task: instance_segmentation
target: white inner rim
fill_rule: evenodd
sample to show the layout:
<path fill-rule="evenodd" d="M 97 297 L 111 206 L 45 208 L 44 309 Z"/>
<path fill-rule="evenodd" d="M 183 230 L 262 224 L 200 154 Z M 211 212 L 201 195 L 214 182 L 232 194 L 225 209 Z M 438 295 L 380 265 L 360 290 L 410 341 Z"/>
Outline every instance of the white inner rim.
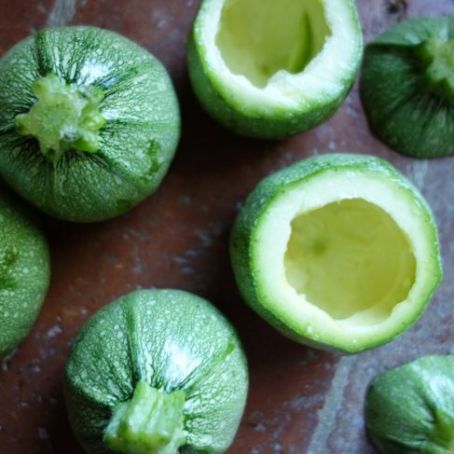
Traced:
<path fill-rule="evenodd" d="M 204 3 L 202 12 L 197 19 L 195 30 L 203 51 L 211 78 L 226 97 L 243 106 L 260 110 L 283 107 L 299 109 L 323 102 L 328 98 L 339 96 L 339 92 L 345 89 L 345 79 L 349 80 L 355 68 L 361 49 L 361 36 L 357 29 L 353 6 L 350 1 L 340 0 L 291 0 L 294 2 L 322 4 L 325 17 L 325 23 L 331 34 L 327 36 L 320 52 L 299 72 L 294 73 L 284 70 L 277 71 L 268 81 L 265 86 L 257 86 L 241 73 L 232 72 L 217 44 L 221 26 L 221 20 L 224 7 L 231 7 L 232 3 L 238 3 L 245 0 L 214 0 Z"/>
<path fill-rule="evenodd" d="M 261 296 L 265 295 L 266 302 L 273 311 L 284 319 L 293 323 L 296 330 L 313 338 L 327 339 L 332 338 L 354 344 L 373 339 L 386 338 L 398 326 L 406 323 L 418 309 L 427 287 L 434 273 L 432 253 L 428 239 L 427 219 L 421 215 L 410 193 L 396 186 L 386 178 L 382 178 L 374 174 L 360 174 L 353 171 L 336 174 L 334 171 L 325 173 L 299 187 L 295 187 L 277 198 L 269 208 L 256 232 L 256 246 L 253 252 L 253 266 L 257 273 L 257 282 Z M 299 293 L 288 281 L 285 258 L 292 232 L 291 223 L 300 214 L 323 207 L 333 202 L 359 198 L 378 206 L 388 213 L 408 238 L 411 250 L 416 260 L 416 271 L 413 285 L 405 301 L 394 305 L 388 317 L 378 320 L 373 308 L 358 312 L 344 319 L 337 319 L 314 304 L 310 303 L 304 294 Z"/>

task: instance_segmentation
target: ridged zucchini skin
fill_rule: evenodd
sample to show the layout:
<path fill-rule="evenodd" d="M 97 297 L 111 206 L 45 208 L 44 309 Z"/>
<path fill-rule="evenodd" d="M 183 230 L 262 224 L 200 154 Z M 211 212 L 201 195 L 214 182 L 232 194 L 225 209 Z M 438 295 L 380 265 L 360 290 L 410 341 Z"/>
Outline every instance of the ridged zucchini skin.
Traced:
<path fill-rule="evenodd" d="M 454 356 L 427 356 L 395 369 L 382 373 L 372 381 L 367 394 L 365 412 L 368 432 L 379 451 L 385 454 L 449 454 L 454 452 Z"/>
<path fill-rule="evenodd" d="M 110 31 L 92 27 L 79 26 L 44 29 L 14 46 L 0 61 L 0 174 L 16 192 L 43 211 L 58 218 L 78 222 L 91 222 L 112 218 L 125 212 L 148 196 L 159 186 L 172 160 L 180 135 L 180 118 L 178 102 L 169 76 L 162 64 L 147 51 L 128 39 Z M 70 150 L 66 152 L 58 162 L 51 162 L 41 153 L 36 138 L 19 135 L 15 123 L 17 116 L 28 112 L 36 101 L 32 91 L 33 82 L 54 73 L 62 82 L 82 87 L 99 87 L 105 94 L 99 108 L 107 123 L 100 131 L 100 147 L 96 154 Z"/>
<path fill-rule="evenodd" d="M 343 102 L 353 86 L 360 63 L 363 49 L 361 28 L 355 3 L 350 0 L 344 0 L 348 5 L 351 14 L 349 18 L 357 36 L 357 60 L 339 83 L 343 88 L 334 95 L 328 99 L 321 99 L 317 104 L 309 106 L 305 105 L 290 109 L 286 108 L 274 109 L 267 111 L 255 111 L 246 105 L 238 105 L 229 94 L 229 88 L 223 85 L 218 76 L 208 63 L 206 58 L 207 52 L 202 43 L 201 36 L 205 21 L 211 20 L 206 15 L 208 4 L 216 0 L 204 0 L 197 16 L 190 34 L 187 49 L 189 73 L 193 89 L 199 101 L 208 114 L 228 129 L 242 136 L 256 138 L 273 140 L 285 138 L 305 131 L 316 126 L 334 114 Z"/>
<path fill-rule="evenodd" d="M 28 214 L 13 200 L 1 193 L 0 198 L 0 359 L 11 353 L 30 331 L 38 315 L 48 289 L 50 277 L 50 263 L 49 250 L 46 239 L 42 233 L 31 221 Z"/>
<path fill-rule="evenodd" d="M 247 198 L 236 219 L 230 237 L 230 257 L 237 285 L 246 303 L 271 325 L 285 336 L 297 342 L 316 348 L 343 354 L 355 353 L 378 346 L 395 338 L 416 322 L 425 309 L 443 276 L 437 228 L 429 206 L 413 185 L 388 162 L 374 156 L 344 153 L 321 155 L 306 159 L 283 169 L 263 179 Z M 433 254 L 432 258 L 436 271 L 433 276 L 433 285 L 427 289 L 424 302 L 412 319 L 402 326 L 385 341 L 372 338 L 365 344 L 342 344 L 335 338 L 320 340 L 315 340 L 311 337 L 289 317 L 278 316 L 271 308 L 268 296 L 262 291 L 259 276 L 260 264 L 254 263 L 253 257 L 255 248 L 260 247 L 257 237 L 265 214 L 275 199 L 290 189 L 301 185 L 326 172 L 342 172 L 345 171 L 363 172 L 382 175 L 407 192 L 423 215 L 431 240 Z"/>
<path fill-rule="evenodd" d="M 419 158 L 437 158 L 454 155 L 454 99 L 434 93 L 425 77 L 425 68 L 418 54 L 422 43 L 435 39 L 443 41 L 454 39 L 454 17 L 430 18 L 413 18 L 402 22 L 394 26 L 367 45 L 363 61 L 360 88 L 361 98 L 372 130 L 377 137 L 389 146 L 404 155 Z M 454 66 L 450 67 L 451 79 L 454 75 Z"/>
<path fill-rule="evenodd" d="M 181 450 L 188 453 L 222 453 L 229 447 L 235 435 L 244 409 L 248 386 L 248 376 L 246 359 L 236 332 L 224 317 L 208 301 L 189 293 L 176 290 L 137 290 L 108 305 L 87 322 L 77 337 L 65 368 L 65 394 L 70 421 L 77 439 L 88 453 L 109 453 L 103 442 L 103 435 L 115 406 L 131 399 L 136 383 L 143 381 L 155 388 L 169 392 L 180 390 L 185 393 L 184 428 L 187 433 L 187 443 Z"/>

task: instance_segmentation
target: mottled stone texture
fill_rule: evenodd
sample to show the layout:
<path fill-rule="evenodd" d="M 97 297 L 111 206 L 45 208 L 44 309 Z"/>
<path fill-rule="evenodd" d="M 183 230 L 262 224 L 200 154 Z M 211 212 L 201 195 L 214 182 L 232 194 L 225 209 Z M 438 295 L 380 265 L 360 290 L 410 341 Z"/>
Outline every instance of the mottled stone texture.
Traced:
<path fill-rule="evenodd" d="M 90 24 L 113 29 L 136 40 L 161 58 L 172 74 L 182 105 L 184 134 L 174 165 L 159 191 L 132 212 L 114 221 L 88 226 L 70 225 L 42 218 L 49 237 L 53 256 L 53 281 L 44 310 L 33 332 L 0 374 L 0 450 L 1 454 L 44 453 L 81 453 L 70 432 L 65 414 L 61 386 L 63 364 L 73 337 L 81 325 L 91 314 L 111 300 L 137 287 L 174 287 L 193 291 L 213 301 L 238 327 L 250 360 L 251 389 L 248 407 L 237 440 L 229 453 L 368 454 L 373 452 L 364 434 L 363 401 L 366 385 L 376 373 L 428 353 L 454 353 L 453 277 L 454 269 L 454 160 L 418 161 L 402 157 L 383 146 L 371 136 L 355 89 L 338 113 L 328 122 L 310 132 L 282 142 L 262 142 L 238 138 L 219 127 L 202 112 L 190 89 L 185 62 L 185 41 L 199 1 L 190 0 L 0 0 L 0 54 L 34 30 L 47 24 Z M 285 340 L 245 307 L 235 287 L 227 253 L 228 232 L 241 201 L 264 175 L 307 156 L 334 150 L 376 154 L 389 159 L 419 187 L 432 205 L 440 227 L 445 267 L 445 281 L 425 316 L 412 330 L 390 345 L 357 356 L 340 358 L 308 349 Z M 454 14 L 454 0 L 358 0 L 367 39 L 374 37 L 389 25 L 408 16 Z"/>

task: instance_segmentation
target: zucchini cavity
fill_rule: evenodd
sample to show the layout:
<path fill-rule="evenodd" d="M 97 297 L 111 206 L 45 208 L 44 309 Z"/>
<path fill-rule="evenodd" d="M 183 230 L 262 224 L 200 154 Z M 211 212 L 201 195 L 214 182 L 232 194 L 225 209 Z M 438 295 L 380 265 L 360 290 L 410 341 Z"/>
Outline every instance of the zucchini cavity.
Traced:
<path fill-rule="evenodd" d="M 258 88 L 264 88 L 278 72 L 297 74 L 303 71 L 307 66 L 322 50 L 326 41 L 331 35 L 330 28 L 326 20 L 323 4 L 318 0 L 303 1 L 283 0 L 276 2 L 272 0 L 228 0 L 223 7 L 219 30 L 216 43 L 226 64 L 232 73 L 242 75 Z"/>
<path fill-rule="evenodd" d="M 358 352 L 390 341 L 414 323 L 427 305 L 442 276 L 439 244 L 435 222 L 428 206 L 417 190 L 387 162 L 371 156 L 340 154 L 329 154 L 307 159 L 265 178 L 247 199 L 235 223 L 231 238 L 231 258 L 237 282 L 246 302 L 283 334 L 299 342 L 319 348 L 344 352 Z"/>
<path fill-rule="evenodd" d="M 226 127 L 241 135 L 269 139 L 283 138 L 307 130 L 322 121 L 335 112 L 347 95 L 355 79 L 362 53 L 362 34 L 354 0 L 283 0 L 278 2 L 270 0 L 204 0 L 195 21 L 188 47 L 188 60 L 190 76 L 195 92 L 206 111 Z"/>
<path fill-rule="evenodd" d="M 289 283 L 313 305 L 317 306 L 335 320 L 346 320 L 360 313 L 369 313 L 368 319 L 362 319 L 365 324 L 380 323 L 390 316 L 395 306 L 406 300 L 415 281 L 416 262 L 408 237 L 388 213 L 376 205 L 359 198 L 339 201 L 297 216 L 292 222 L 292 231 L 285 257 L 286 275 Z"/>

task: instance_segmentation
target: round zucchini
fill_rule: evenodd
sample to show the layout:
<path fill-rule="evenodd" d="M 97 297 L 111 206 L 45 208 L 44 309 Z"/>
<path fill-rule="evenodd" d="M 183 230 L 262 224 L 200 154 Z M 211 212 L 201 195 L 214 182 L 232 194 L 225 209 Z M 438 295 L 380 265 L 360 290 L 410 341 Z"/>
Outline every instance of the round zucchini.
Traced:
<path fill-rule="evenodd" d="M 427 356 L 393 370 L 384 373 L 375 378 L 368 391 L 366 402 L 366 418 L 368 431 L 376 447 L 384 454 L 450 454 L 454 453 L 454 356 Z"/>
<path fill-rule="evenodd" d="M 222 453 L 229 447 L 235 435 L 244 409 L 248 385 L 248 378 L 246 360 L 238 337 L 228 321 L 210 304 L 197 296 L 178 290 L 138 290 L 121 298 L 100 311 L 81 330 L 67 362 L 65 377 L 65 392 L 69 416 L 75 435 L 86 451 L 90 453 L 122 452 L 128 454 L 150 453 L 159 454 L 175 454 L 180 449 L 188 453 Z"/>
<path fill-rule="evenodd" d="M 371 156 L 344 154 L 327 154 L 299 162 L 264 179 L 251 194 L 239 213 L 231 237 L 231 258 L 237 282 L 246 302 L 283 334 L 299 342 L 323 349 L 354 353 L 389 342 L 415 322 L 428 304 L 442 277 L 442 268 L 437 230 L 432 213 L 417 189 L 387 162 Z"/>
<path fill-rule="evenodd" d="M 39 229 L 32 224 L 27 215 L 7 198 L 3 194 L 0 198 L 0 359 L 11 353 L 30 331 L 38 315 L 48 289 L 50 277 L 50 260 L 47 242 Z"/>
<path fill-rule="evenodd" d="M 395 25 L 368 45 L 366 49 L 362 72 L 361 95 L 372 129 L 380 139 L 400 153 L 417 158 L 434 158 L 454 155 L 454 17 L 449 17 L 430 18 L 414 18 Z"/>
<path fill-rule="evenodd" d="M 179 139 L 180 127 L 179 109 L 171 80 L 161 63 L 148 52 L 131 41 L 113 32 L 92 27 L 78 27 L 45 28 L 15 46 L 0 61 L 0 174 L 19 194 L 45 212 L 58 218 L 79 222 L 99 221 L 119 215 L 139 203 L 157 188 L 169 167 Z"/>
<path fill-rule="evenodd" d="M 302 132 L 325 120 L 337 110 L 349 92 L 356 78 L 362 55 L 363 43 L 356 3 L 352 0 L 203 0 L 190 36 L 188 50 L 188 62 L 191 81 L 196 95 L 207 112 L 224 126 L 241 135 L 266 139 L 278 139 Z"/>

